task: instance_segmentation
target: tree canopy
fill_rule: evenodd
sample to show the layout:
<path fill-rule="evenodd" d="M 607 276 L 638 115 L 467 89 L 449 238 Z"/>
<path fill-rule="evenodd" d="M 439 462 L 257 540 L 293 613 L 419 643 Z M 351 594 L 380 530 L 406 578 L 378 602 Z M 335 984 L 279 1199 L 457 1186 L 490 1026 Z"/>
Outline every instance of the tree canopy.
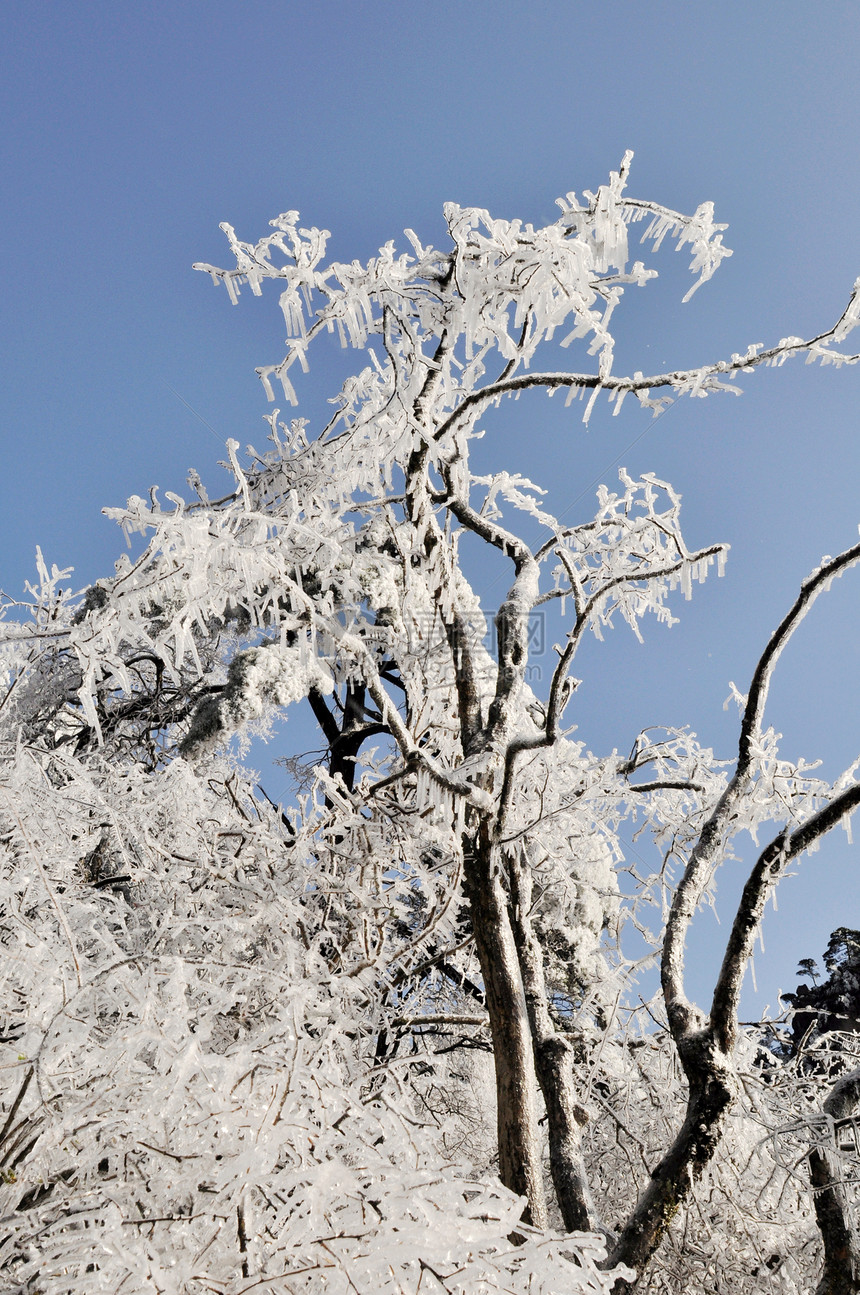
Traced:
<path fill-rule="evenodd" d="M 860 1093 L 850 1045 L 826 1074 L 761 1060 L 760 1034 L 738 1024 L 740 986 L 767 901 L 787 867 L 860 803 L 855 764 L 830 783 L 809 764 L 784 759 L 764 707 L 785 644 L 820 595 L 860 560 L 857 543 L 808 574 L 740 694 L 737 755 L 719 760 L 685 728 L 633 732 L 628 756 L 588 750 L 570 728 L 579 645 L 624 621 L 636 634 L 646 614 L 671 624 L 677 599 L 725 562 L 726 546 L 687 547 L 674 488 L 650 474 L 599 487 L 595 514 L 570 525 L 547 510 L 539 486 L 504 469 L 476 471 L 471 442 L 492 432 L 492 408 L 533 388 L 585 403 L 633 397 L 656 413 L 671 399 L 733 391 L 746 370 L 799 356 L 835 365 L 859 359 L 842 345 L 860 320 L 860 281 L 833 327 L 686 370 L 616 375 L 611 320 L 628 286 L 644 286 L 657 272 L 629 255 L 631 233 L 655 256 L 668 238 L 690 256 L 694 292 L 730 253 L 708 202 L 688 216 L 626 194 L 630 153 L 605 186 L 561 199 L 559 219 L 543 228 L 448 203 L 446 248 L 388 243 L 367 264 L 326 262 L 327 234 L 284 212 L 256 244 L 223 225 L 236 267 L 200 266 L 235 300 L 275 279 L 288 335 L 284 360 L 258 370 L 266 391 L 294 405 L 318 337 L 329 332 L 361 356 L 324 427 L 272 411 L 266 450 L 226 443 L 235 489 L 216 500 L 192 471 L 187 499 L 171 491 L 107 510 L 135 545 L 111 574 L 81 593 L 41 560 L 29 602 L 4 599 L 1 802 L 3 983 L 0 1267 L 19 1292 L 488 1291 L 772 1290 L 860 1291 L 860 1269 L 841 1131 Z M 684 977 L 689 926 L 742 831 L 766 838 L 737 905 L 710 1005 L 691 1002 Z M 323 753 L 301 775 L 294 804 L 272 804 L 243 765 L 242 742 L 300 703 L 318 724 Z M 504 560 L 509 583 L 492 622 L 461 558 L 468 541 Z M 530 685 L 531 618 L 549 610 L 559 628 L 552 673 L 542 692 Z M 638 976 L 659 966 L 660 991 L 643 1005 Z M 625 848 L 631 829 L 652 843 L 651 863 Z M 565 367 L 569 347 L 582 351 L 582 369 Z"/>

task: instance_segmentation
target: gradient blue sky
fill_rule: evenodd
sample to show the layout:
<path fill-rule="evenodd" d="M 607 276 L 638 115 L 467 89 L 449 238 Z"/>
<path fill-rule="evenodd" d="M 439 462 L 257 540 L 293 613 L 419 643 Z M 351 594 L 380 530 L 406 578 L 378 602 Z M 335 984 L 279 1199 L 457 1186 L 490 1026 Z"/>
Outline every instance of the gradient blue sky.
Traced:
<path fill-rule="evenodd" d="M 628 147 L 636 150 L 629 191 L 687 211 L 712 198 L 735 256 L 683 307 L 687 258 L 662 253 L 661 279 L 627 300 L 618 315 L 617 371 L 697 364 L 790 334 L 813 334 L 835 321 L 859 272 L 860 9 L 855 0 L 723 0 L 719 5 L 687 0 L 534 0 L 530 3 L 224 0 L 7 0 L 4 10 L 0 216 L 5 248 L 2 307 L 0 586 L 17 595 L 33 572 L 37 542 L 50 562 L 73 567 L 78 588 L 111 571 L 122 538 L 98 511 L 152 485 L 181 490 L 191 464 L 213 483 L 226 437 L 261 444 L 266 403 L 253 366 L 282 358 L 277 294 L 233 308 L 190 263 L 226 261 L 220 220 L 255 240 L 278 211 L 299 207 L 306 222 L 332 229 L 334 256 L 365 257 L 408 225 L 438 243 L 444 200 L 487 207 L 497 215 L 546 222 L 560 193 L 598 187 Z M 627 746 L 645 723 L 691 724 L 705 743 L 731 755 L 736 717 L 721 710 L 731 678 L 744 690 L 758 654 L 809 568 L 855 541 L 860 520 L 858 430 L 860 369 L 825 370 L 797 363 L 749 377 L 744 397 L 680 402 L 655 424 L 630 401 L 615 420 L 599 405 L 588 433 L 562 402 L 522 401 L 501 414 L 487 458 L 549 486 L 552 506 L 586 517 L 596 479 L 614 480 L 616 457 L 630 472 L 655 471 L 682 491 L 690 542 L 729 541 L 733 547 L 726 577 L 698 589 L 674 630 L 649 625 L 644 649 L 622 631 L 584 654 L 578 716 L 582 735 L 595 750 Z M 771 697 L 770 720 L 785 736 L 784 755 L 821 756 L 834 774 L 860 750 L 857 686 L 860 572 L 840 581 L 793 641 Z M 860 925 L 858 853 L 839 834 L 783 888 L 748 1011 L 794 984 L 797 957 L 818 956 L 835 924 Z M 299 390 L 327 397 L 324 362 Z M 714 920 L 706 915 L 699 927 L 702 950 L 713 947 Z M 729 918 L 732 864 L 719 912 Z"/>

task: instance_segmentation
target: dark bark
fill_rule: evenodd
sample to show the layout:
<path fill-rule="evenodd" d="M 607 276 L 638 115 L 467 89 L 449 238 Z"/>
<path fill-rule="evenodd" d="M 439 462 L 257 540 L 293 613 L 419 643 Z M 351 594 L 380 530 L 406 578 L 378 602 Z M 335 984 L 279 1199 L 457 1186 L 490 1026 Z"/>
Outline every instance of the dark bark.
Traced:
<path fill-rule="evenodd" d="M 364 711 L 365 687 L 360 683 L 351 681 L 347 683 L 343 718 L 340 735 L 331 746 L 330 771 L 333 778 L 341 777 L 348 792 L 353 789 L 355 778 L 355 760 L 367 735 Z M 381 726 L 375 727 L 377 732 L 381 730 Z"/>
<path fill-rule="evenodd" d="M 329 748 L 329 772 L 333 778 L 341 780 L 347 791 L 352 791 L 355 783 L 356 759 L 364 742 L 371 737 L 389 731 L 384 723 L 367 721 L 365 707 L 366 688 L 362 683 L 350 681 L 346 686 L 342 717 L 338 716 L 318 689 L 311 689 L 308 696 L 311 707 Z"/>

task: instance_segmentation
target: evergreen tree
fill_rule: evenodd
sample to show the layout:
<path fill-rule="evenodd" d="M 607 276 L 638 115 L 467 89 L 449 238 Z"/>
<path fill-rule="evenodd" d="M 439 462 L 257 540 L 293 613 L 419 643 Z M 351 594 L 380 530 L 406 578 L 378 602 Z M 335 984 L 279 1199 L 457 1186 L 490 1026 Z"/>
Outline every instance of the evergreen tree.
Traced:
<path fill-rule="evenodd" d="M 794 993 L 783 994 L 783 999 L 793 1010 L 791 1033 L 790 1056 L 796 1056 L 803 1046 L 832 1033 L 860 1033 L 860 930 L 841 926 L 832 932 L 823 957 L 828 978 L 817 983 L 817 964 L 810 958 L 801 959 L 797 974 L 812 979 L 812 985 L 799 984 Z"/>

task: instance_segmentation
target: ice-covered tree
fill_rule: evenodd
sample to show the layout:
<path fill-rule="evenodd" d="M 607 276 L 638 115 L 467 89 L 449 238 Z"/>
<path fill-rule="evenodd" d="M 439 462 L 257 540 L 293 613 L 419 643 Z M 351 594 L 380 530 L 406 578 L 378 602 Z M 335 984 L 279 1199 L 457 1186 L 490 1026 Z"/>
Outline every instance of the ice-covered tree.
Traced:
<path fill-rule="evenodd" d="M 302 227 L 290 211 L 255 245 L 226 229 L 236 268 L 203 266 L 232 296 L 276 280 L 288 333 L 286 358 L 259 371 L 266 390 L 297 404 L 293 380 L 323 331 L 364 356 L 325 427 L 270 415 L 270 447 L 243 460 L 228 441 L 235 491 L 214 501 L 193 472 L 192 497 L 134 498 L 110 515 L 147 543 L 78 599 L 44 563 L 29 608 L 7 607 L 3 739 L 4 939 L 7 947 L 1 1263 L 21 1290 L 609 1290 L 658 1289 L 804 1290 L 816 1262 L 811 1198 L 796 1169 L 809 1157 L 825 1251 L 821 1292 L 860 1289 L 851 1209 L 828 1136 L 854 1101 L 857 1077 L 847 1070 L 829 1097 L 816 1077 L 767 1073 L 736 1017 L 741 982 L 766 899 L 788 865 L 860 801 L 853 767 L 832 785 L 782 758 L 763 714 L 771 675 L 788 637 L 820 593 L 860 557 L 857 545 L 814 571 L 768 644 L 744 697 L 737 759 L 720 763 L 685 730 L 633 733 L 629 757 L 590 752 L 565 729 L 577 651 L 586 633 L 672 616 L 672 600 L 725 558 L 724 546 L 686 547 L 676 492 L 651 474 L 599 489 L 596 515 L 570 526 L 547 511 L 538 486 L 505 470 L 477 473 L 469 453 L 498 403 L 531 388 L 620 404 L 629 393 L 655 412 L 674 397 L 730 391 L 744 370 L 796 356 L 852 364 L 841 345 L 860 318 L 858 287 L 834 328 L 683 372 L 614 374 L 611 317 L 626 289 L 656 274 L 627 252 L 631 231 L 656 252 L 667 235 L 691 253 L 696 290 L 728 254 L 708 203 L 690 217 L 626 195 L 629 154 L 605 187 L 560 201 L 560 219 L 543 229 L 448 204 L 446 248 L 385 246 L 367 265 L 326 261 L 327 232 Z M 747 881 L 708 1011 L 686 997 L 685 936 L 739 830 L 762 831 L 777 825 Z M 290 806 L 274 806 L 250 785 L 229 745 L 300 702 L 313 710 L 325 750 Z M 465 536 L 504 558 L 510 575 L 488 648 L 485 612 L 459 557 Z M 662 1032 L 633 1007 L 626 924 L 649 937 L 661 968 Z M 564 622 L 551 678 L 540 696 L 528 685 L 530 615 L 552 603 Z M 656 841 L 654 871 L 636 874 L 624 860 L 622 825 L 635 816 Z M 487 1153 L 483 1058 L 491 1056 L 495 1097 L 494 1148 Z M 582 371 L 541 365 L 575 343 L 586 351 Z M 746 1162 L 749 1184 L 741 1206 L 726 1185 Z"/>

